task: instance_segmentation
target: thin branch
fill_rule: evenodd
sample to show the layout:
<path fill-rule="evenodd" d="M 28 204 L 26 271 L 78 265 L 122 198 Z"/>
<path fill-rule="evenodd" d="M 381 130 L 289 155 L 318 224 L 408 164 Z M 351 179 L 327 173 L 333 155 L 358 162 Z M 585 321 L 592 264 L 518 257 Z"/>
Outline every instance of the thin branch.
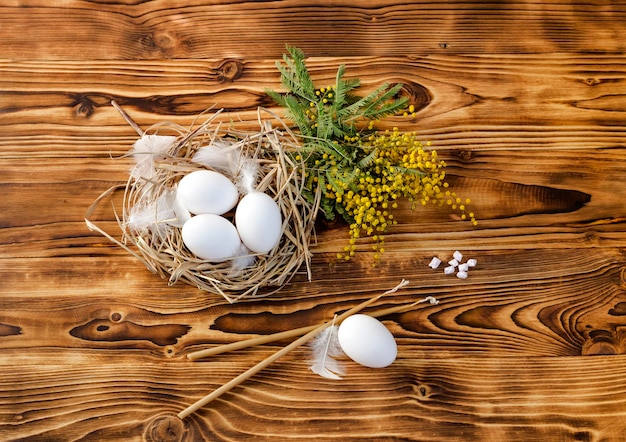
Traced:
<path fill-rule="evenodd" d="M 145 133 L 124 110 L 115 100 L 111 100 L 111 104 L 121 115 L 126 121 L 137 133 L 140 137 L 144 135 Z"/>

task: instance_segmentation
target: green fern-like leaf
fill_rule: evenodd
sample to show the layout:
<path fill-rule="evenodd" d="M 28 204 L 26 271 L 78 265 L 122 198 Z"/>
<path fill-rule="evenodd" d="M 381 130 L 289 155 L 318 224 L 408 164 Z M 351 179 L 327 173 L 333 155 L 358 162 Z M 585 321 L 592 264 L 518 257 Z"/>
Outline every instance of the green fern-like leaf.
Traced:
<path fill-rule="evenodd" d="M 352 92 L 361 85 L 359 79 L 344 79 L 346 68 L 343 64 L 339 66 L 335 77 L 334 96 L 329 103 L 317 94 L 314 83 L 306 66 L 304 52 L 297 47 L 287 46 L 287 54 L 283 55 L 283 62 L 275 63 L 281 75 L 281 83 L 289 92 L 284 96 L 272 91 L 268 91 L 269 96 L 278 104 L 287 108 L 289 118 L 293 120 L 305 137 L 314 137 L 324 140 L 341 140 L 345 137 L 354 136 L 358 131 L 357 124 L 359 120 L 377 120 L 393 114 L 405 107 L 407 102 L 405 98 L 393 99 L 402 88 L 400 84 L 390 88 L 385 84 L 365 97 L 360 97 Z M 314 123 L 306 116 L 313 108 L 315 112 Z"/>
<path fill-rule="evenodd" d="M 302 50 L 298 48 L 288 46 L 287 49 L 290 55 L 284 54 L 283 59 L 284 65 L 279 62 L 275 63 L 277 68 L 281 74 L 281 83 L 292 93 L 310 102 L 315 101 L 315 88 L 305 63 L 305 56 Z"/>
<path fill-rule="evenodd" d="M 363 112 L 365 118 L 372 119 L 380 119 L 393 114 L 406 107 L 408 99 L 402 98 L 394 100 L 393 98 L 402 89 L 402 84 L 398 84 L 393 87 L 383 92 L 379 95 L 376 98 Z"/>
<path fill-rule="evenodd" d="M 307 136 L 313 136 L 314 134 L 311 129 L 309 120 L 307 116 L 304 111 L 303 107 L 300 102 L 295 96 L 291 95 L 284 96 L 284 101 L 290 117 L 298 127 L 302 135 Z"/>
<path fill-rule="evenodd" d="M 303 97 L 313 101 L 315 97 L 315 87 L 305 62 L 305 54 L 301 49 L 294 47 L 287 47 L 289 53 L 293 62 L 291 66 L 293 72 L 294 72 L 298 82 L 298 85 L 303 93 Z M 286 56 L 284 56 L 285 61 L 290 59 Z"/>
<path fill-rule="evenodd" d="M 333 221 L 335 218 L 336 214 L 336 210 L 335 206 L 336 206 L 333 200 L 326 198 L 322 198 L 320 205 L 320 208 L 325 217 L 327 221 Z"/>
<path fill-rule="evenodd" d="M 392 114 L 407 106 L 407 98 L 401 98 L 396 100 L 390 101 L 399 91 L 403 87 L 400 83 L 391 88 L 386 83 L 367 96 L 362 98 L 341 110 L 343 116 L 347 118 L 347 121 L 352 122 L 358 119 L 364 119 L 375 120 L 383 118 Z"/>
<path fill-rule="evenodd" d="M 375 149 L 367 155 L 362 158 L 358 161 L 357 166 L 360 169 L 365 169 L 369 167 L 373 162 L 375 160 L 376 156 L 378 153 L 378 149 Z"/>

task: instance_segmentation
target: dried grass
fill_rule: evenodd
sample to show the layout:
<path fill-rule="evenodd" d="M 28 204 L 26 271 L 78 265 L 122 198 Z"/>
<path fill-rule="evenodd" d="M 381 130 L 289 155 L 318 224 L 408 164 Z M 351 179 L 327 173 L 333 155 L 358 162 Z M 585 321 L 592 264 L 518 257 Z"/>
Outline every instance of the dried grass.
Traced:
<path fill-rule="evenodd" d="M 305 167 L 302 160 L 295 160 L 299 144 L 298 139 L 278 116 L 264 109 L 258 109 L 259 131 L 241 133 L 232 126 L 227 129 L 215 122 L 217 112 L 193 130 L 164 122 L 147 130 L 147 134 L 174 130 L 179 136 L 166 154 L 154 161 L 154 174 L 149 180 L 131 171 L 127 184 L 112 187 L 102 194 L 88 210 L 85 219 L 89 228 L 100 233 L 138 258 L 152 271 L 167 279 L 170 285 L 180 281 L 212 293 L 220 294 L 231 303 L 247 298 L 266 296 L 277 291 L 304 266 L 308 279 L 311 279 L 309 246 L 314 233 L 314 224 L 319 205 L 319 196 L 312 205 L 303 195 Z M 173 227 L 164 221 L 151 229 L 134 229 L 129 227 L 129 216 L 134 207 L 141 204 L 149 207 L 166 194 L 174 190 L 177 182 L 186 174 L 195 170 L 211 168 L 193 162 L 192 157 L 201 148 L 217 140 L 229 140 L 241 154 L 255 162 L 258 167 L 256 190 L 267 193 L 278 203 L 283 219 L 283 230 L 280 243 L 267 255 L 255 255 L 255 264 L 242 268 L 231 260 L 220 263 L 213 263 L 197 258 L 184 246 L 180 228 Z M 115 215 L 121 230 L 121 237 L 117 238 L 97 226 L 90 219 L 99 203 L 117 191 L 124 191 L 122 212 Z M 237 176 L 228 176 L 236 183 Z"/>

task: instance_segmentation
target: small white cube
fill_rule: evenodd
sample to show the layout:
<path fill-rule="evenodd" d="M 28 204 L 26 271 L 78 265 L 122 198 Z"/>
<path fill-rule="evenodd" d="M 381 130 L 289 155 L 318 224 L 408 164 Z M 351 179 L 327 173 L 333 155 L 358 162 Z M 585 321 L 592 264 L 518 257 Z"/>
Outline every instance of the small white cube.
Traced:
<path fill-rule="evenodd" d="M 441 261 L 439 258 L 435 257 L 434 256 L 429 264 L 429 268 L 430 267 L 433 269 L 437 269 L 441 263 Z"/>
<path fill-rule="evenodd" d="M 464 271 L 460 271 L 455 275 L 459 278 L 462 279 L 466 279 L 468 277 L 468 273 Z"/>
<path fill-rule="evenodd" d="M 458 267 L 459 272 L 467 272 L 469 268 L 469 265 L 466 263 L 460 263 Z"/>
<path fill-rule="evenodd" d="M 462 261 L 463 257 L 463 254 L 459 251 L 455 251 L 453 255 L 453 258 L 457 260 L 458 262 Z"/>
<path fill-rule="evenodd" d="M 455 272 L 456 268 L 457 267 L 451 266 L 449 266 L 444 268 L 444 273 L 447 274 L 451 274 Z"/>
<path fill-rule="evenodd" d="M 475 267 L 477 264 L 477 260 L 475 259 L 468 259 L 467 261 L 467 265 L 470 267 Z"/>
<path fill-rule="evenodd" d="M 451 260 L 447 263 L 451 266 L 456 267 L 459 265 L 459 262 L 455 259 Z"/>

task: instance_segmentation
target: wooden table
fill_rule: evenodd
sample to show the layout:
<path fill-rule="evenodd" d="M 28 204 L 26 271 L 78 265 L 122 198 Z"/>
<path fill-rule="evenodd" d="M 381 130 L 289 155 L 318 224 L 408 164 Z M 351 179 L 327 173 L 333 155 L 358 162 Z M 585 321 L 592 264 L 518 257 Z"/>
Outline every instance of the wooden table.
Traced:
<path fill-rule="evenodd" d="M 0 439 L 42 441 L 227 440 L 626 441 L 626 144 L 626 5 L 622 2 L 452 2 L 336 1 L 221 2 L 29 0 L 0 3 L 0 228 Z M 449 179 L 457 191 L 469 197 L 480 224 L 476 228 L 443 210 L 399 210 L 399 224 L 388 232 L 384 256 L 375 268 L 368 241 L 360 242 L 356 259 L 343 264 L 334 257 L 348 239 L 344 224 L 318 226 L 310 283 L 301 272 L 273 297 L 230 304 L 221 297 L 181 284 L 170 287 L 126 252 L 87 228 L 83 218 L 90 203 L 108 187 L 126 181 L 130 161 L 122 158 L 137 136 L 109 103 L 115 98 L 143 128 L 164 120 L 188 125 L 207 107 L 224 108 L 224 118 L 253 126 L 258 106 L 272 106 L 264 90 L 281 86 L 274 66 L 288 43 L 304 49 L 314 79 L 321 85 L 332 82 L 337 65 L 346 63 L 348 77 L 361 77 L 365 89 L 399 81 L 418 110 L 414 118 L 392 118 L 388 124 L 419 132 L 447 160 Z M 346 361 L 346 376 L 340 381 L 324 379 L 308 370 L 309 349 L 300 347 L 181 422 L 176 416 L 182 409 L 288 344 L 287 340 L 191 362 L 185 356 L 192 351 L 323 321 L 396 285 L 404 277 L 410 285 L 376 304 L 387 307 L 434 295 L 441 304 L 381 318 L 397 339 L 399 358 L 387 369 L 369 369 Z M 427 267 L 433 255 L 448 260 L 456 249 L 479 262 L 465 281 Z M 108 205 L 95 215 L 106 228 L 116 225 Z"/>

